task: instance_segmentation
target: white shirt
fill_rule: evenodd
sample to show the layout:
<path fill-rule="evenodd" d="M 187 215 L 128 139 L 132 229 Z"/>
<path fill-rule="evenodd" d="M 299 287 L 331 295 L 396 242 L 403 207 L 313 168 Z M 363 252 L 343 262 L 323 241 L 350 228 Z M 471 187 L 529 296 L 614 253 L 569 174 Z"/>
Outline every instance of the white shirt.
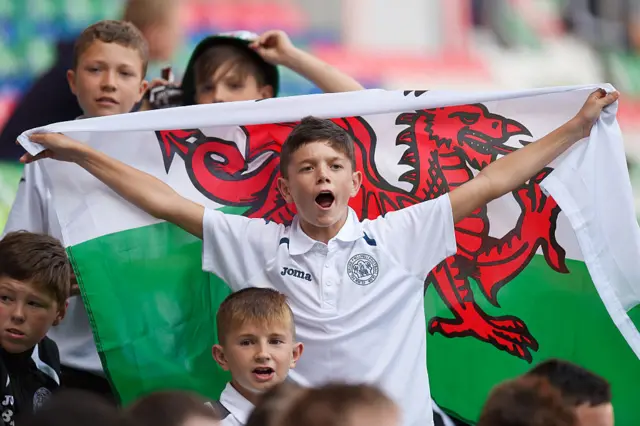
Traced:
<path fill-rule="evenodd" d="M 221 394 L 219 402 L 229 411 L 229 415 L 223 419 L 220 424 L 222 426 L 244 426 L 255 406 L 243 396 L 228 382 L 226 386 Z"/>
<path fill-rule="evenodd" d="M 25 230 L 32 232 L 45 233 L 61 240 L 61 229 L 51 201 L 51 194 L 46 181 L 44 173 L 39 162 L 25 165 L 23 176 L 20 182 L 17 194 L 4 229 L 4 234 L 14 231 Z M 48 336 L 55 341 L 59 349 L 61 364 L 103 376 L 104 374 L 93 336 L 88 317 L 81 296 L 70 297 L 65 318 L 58 326 L 52 327 L 49 331 Z"/>
<path fill-rule="evenodd" d="M 336 236 L 326 244 L 311 239 L 301 229 L 297 217 L 290 227 L 235 215 L 228 215 L 209 209 L 205 211 L 203 222 L 203 269 L 219 276 L 234 290 L 252 286 L 274 288 L 287 295 L 294 314 L 298 339 L 305 344 L 305 354 L 289 376 L 303 386 L 314 386 L 331 381 L 364 382 L 379 386 L 402 407 L 405 426 L 428 426 L 433 424 L 426 361 L 426 328 L 424 312 L 424 280 L 434 267 L 456 251 L 453 218 L 448 194 L 438 198 L 396 211 L 374 220 L 359 221 L 354 211 L 350 210 L 348 220 Z"/>

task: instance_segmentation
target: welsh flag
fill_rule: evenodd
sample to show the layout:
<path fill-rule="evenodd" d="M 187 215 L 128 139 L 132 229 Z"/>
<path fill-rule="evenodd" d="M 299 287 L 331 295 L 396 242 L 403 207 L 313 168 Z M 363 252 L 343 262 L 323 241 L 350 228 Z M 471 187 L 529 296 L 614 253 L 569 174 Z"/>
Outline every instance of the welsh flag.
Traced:
<path fill-rule="evenodd" d="M 490 389 L 499 382 L 520 375 L 542 360 L 556 357 L 576 362 L 611 381 L 618 426 L 639 425 L 638 388 L 640 381 L 640 231 L 636 222 L 621 135 L 616 119 L 617 103 L 603 112 L 589 139 L 580 143 L 516 191 L 493 202 L 456 225 L 458 253 L 435 268 L 424 285 L 428 346 L 427 360 L 433 396 L 441 407 L 464 420 L 475 421 Z M 574 116 L 594 87 L 565 87 L 506 93 L 466 93 L 427 91 L 370 91 L 188 107 L 61 123 L 47 127 L 49 131 L 63 132 L 166 182 L 187 198 L 228 213 L 288 223 L 296 209 L 279 198 L 276 188 L 281 145 L 297 121 L 308 115 L 330 118 L 350 133 L 356 144 L 357 167 L 365 175 L 362 189 L 350 204 L 363 219 L 434 198 L 467 180 L 491 162 L 552 131 Z M 64 241 L 76 272 L 106 372 L 124 404 L 143 393 L 162 388 L 193 389 L 215 399 L 229 377 L 216 366 L 209 352 L 216 341 L 215 313 L 218 305 L 231 291 L 219 278 L 201 271 L 202 242 L 173 225 L 155 219 L 126 202 L 78 166 L 47 160 L 35 164 L 48 174 Z M 33 154 L 39 149 L 22 136 L 21 141 Z"/>

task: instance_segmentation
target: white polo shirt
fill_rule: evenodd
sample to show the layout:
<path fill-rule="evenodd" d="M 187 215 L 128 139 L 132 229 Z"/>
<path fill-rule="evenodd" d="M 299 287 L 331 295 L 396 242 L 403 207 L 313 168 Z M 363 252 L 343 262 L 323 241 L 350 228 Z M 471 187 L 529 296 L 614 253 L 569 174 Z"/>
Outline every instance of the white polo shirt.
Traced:
<path fill-rule="evenodd" d="M 51 198 L 51 193 L 47 183 L 46 176 L 39 163 L 32 163 L 25 166 L 18 190 L 4 229 L 3 234 L 14 231 L 23 230 L 47 234 L 61 240 L 61 231 Z M 61 364 L 81 370 L 104 376 L 101 362 L 97 351 L 89 321 L 82 299 L 78 296 L 69 298 L 67 310 L 64 320 L 57 326 L 49 328 L 48 336 L 58 344 Z"/>
<path fill-rule="evenodd" d="M 248 419 L 254 408 L 254 405 L 243 396 L 228 382 L 221 395 L 219 401 L 229 413 L 220 423 L 221 426 L 244 426 L 247 422 Z"/>
<path fill-rule="evenodd" d="M 219 276 L 234 290 L 250 287 L 272 287 L 287 295 L 295 316 L 298 339 L 305 344 L 305 352 L 295 370 L 290 370 L 289 377 L 303 386 L 314 386 L 331 381 L 374 384 L 380 387 L 402 407 L 405 426 L 427 426 L 433 423 L 426 363 L 426 331 L 423 288 L 425 278 L 434 267 L 456 251 L 453 218 L 448 194 L 437 199 L 421 203 L 372 220 L 359 221 L 354 211 L 350 210 L 347 221 L 336 237 L 325 244 L 311 239 L 301 229 L 297 217 L 290 227 L 211 210 L 205 210 L 203 222 L 203 269 Z"/>

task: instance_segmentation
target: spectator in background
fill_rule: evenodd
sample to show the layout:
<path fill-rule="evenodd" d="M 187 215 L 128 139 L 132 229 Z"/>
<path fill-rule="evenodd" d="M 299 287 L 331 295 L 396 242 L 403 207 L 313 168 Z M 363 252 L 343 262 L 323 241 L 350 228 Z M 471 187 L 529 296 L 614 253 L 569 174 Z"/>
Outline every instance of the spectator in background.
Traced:
<path fill-rule="evenodd" d="M 132 404 L 127 410 L 128 413 L 137 426 L 215 426 L 219 424 L 219 417 L 206 400 L 198 395 L 189 392 L 181 391 L 163 391 L 153 393 L 141 398 Z"/>
<path fill-rule="evenodd" d="M 312 82 L 323 91 L 329 93 L 363 90 L 363 86 L 351 77 L 309 53 L 296 47 L 285 32 L 278 30 L 272 30 L 259 35 L 246 31 L 239 31 L 211 36 L 204 39 L 196 46 L 186 67 L 180 88 L 166 80 L 156 79 L 150 83 L 149 100 L 143 103 L 142 110 L 191 105 L 264 99 L 277 97 L 279 89 L 279 76 L 278 65 L 285 66 Z"/>
<path fill-rule="evenodd" d="M 75 390 L 64 390 L 53 395 L 35 414 L 18 418 L 20 426 L 134 426 L 133 422 L 127 415 L 99 396 L 88 392 Z"/>
<path fill-rule="evenodd" d="M 292 382 L 284 382 L 273 387 L 263 394 L 247 420 L 245 426 L 281 426 L 282 418 L 288 411 L 298 398 L 305 394 L 304 388 Z"/>
<path fill-rule="evenodd" d="M 579 426 L 614 426 L 614 415 L 611 400 L 611 392 L 609 383 L 604 379 L 589 371 L 577 365 L 562 360 L 552 359 L 541 363 L 532 369 L 527 375 L 532 376 L 544 377 L 560 391 L 565 402 L 568 406 L 573 407 L 577 416 Z"/>
<path fill-rule="evenodd" d="M 67 82 L 67 71 L 72 67 L 74 40 L 58 41 L 56 61 L 47 72 L 34 82 L 32 86 L 19 102 L 0 134 L 0 159 L 18 160 L 23 150 L 14 143 L 21 133 L 32 128 L 63 121 L 73 120 L 82 114 L 75 95 L 69 89 Z M 166 62 L 172 57 L 182 38 L 180 16 L 180 0 L 127 0 L 122 20 L 132 22 L 142 33 L 149 45 L 150 62 Z"/>
<path fill-rule="evenodd" d="M 524 376 L 498 385 L 492 390 L 483 408 L 477 426 L 578 426 L 577 420 L 572 408 L 565 403 L 559 390 L 552 386 L 546 378 L 533 376 Z"/>
<path fill-rule="evenodd" d="M 294 368 L 303 351 L 303 344 L 296 341 L 294 317 L 285 295 L 269 288 L 245 288 L 230 295 L 222 302 L 216 316 L 218 344 L 214 345 L 212 352 L 214 358 L 222 369 L 231 373 L 231 380 L 222 392 L 219 401 L 213 401 L 212 406 L 220 415 L 223 426 L 241 426 L 245 425 L 261 394 L 286 380 L 290 369 Z"/>
<path fill-rule="evenodd" d="M 400 409 L 389 397 L 376 387 L 369 385 L 328 384 L 321 387 L 304 390 L 293 402 L 278 424 L 284 426 L 398 426 L 402 423 Z"/>
<path fill-rule="evenodd" d="M 128 113 L 145 92 L 148 83 L 144 80 L 148 62 L 148 47 L 145 39 L 139 30 L 128 21 L 98 21 L 85 29 L 77 39 L 74 50 L 73 69 L 68 72 L 69 85 L 82 108 L 84 118 L 96 117 Z M 73 297 L 69 298 L 65 320 L 49 331 L 49 337 L 55 341 L 59 348 L 62 374 L 61 387 L 85 389 L 113 397 L 110 384 L 106 379 L 95 344 L 87 315 L 76 285 L 71 288 Z M 51 188 L 43 170 L 39 165 L 26 165 L 13 205 L 3 232 L 22 230 L 45 233 L 62 240 L 60 227 L 51 202 Z"/>
<path fill-rule="evenodd" d="M 634 2 L 631 6 L 631 10 L 629 16 L 628 32 L 629 36 L 630 44 L 632 50 L 636 55 L 640 55 L 640 2 Z"/>
<path fill-rule="evenodd" d="M 59 386 L 60 365 L 58 350 L 55 343 L 46 337 L 47 331 L 61 321 L 65 314 L 70 284 L 71 268 L 65 251 L 59 241 L 47 235 L 16 231 L 5 236 L 0 242 L 0 382 L 1 417 L 5 425 L 14 426 L 17 415 L 29 413 L 40 407 Z"/>

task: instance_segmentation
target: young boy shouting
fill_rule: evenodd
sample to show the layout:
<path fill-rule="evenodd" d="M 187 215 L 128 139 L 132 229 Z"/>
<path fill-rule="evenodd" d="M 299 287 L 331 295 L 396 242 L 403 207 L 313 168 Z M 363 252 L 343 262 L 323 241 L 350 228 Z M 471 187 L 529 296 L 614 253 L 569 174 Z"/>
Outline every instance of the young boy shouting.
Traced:
<path fill-rule="evenodd" d="M 3 425 L 13 426 L 17 415 L 27 414 L 39 408 L 59 385 L 60 366 L 57 345 L 45 336 L 50 327 L 59 323 L 64 316 L 70 285 L 71 268 L 64 249 L 57 240 L 47 235 L 16 231 L 5 236 L 0 242 L 0 408 Z"/>
<path fill-rule="evenodd" d="M 73 67 L 67 73 L 70 89 L 76 96 L 85 118 L 105 116 L 129 112 L 141 98 L 147 87 L 145 76 L 148 59 L 147 44 L 142 35 L 132 24 L 121 21 L 101 21 L 86 28 L 75 42 Z M 52 328 L 49 336 L 59 345 L 63 374 L 62 382 L 63 386 L 92 390 L 110 396 L 110 386 L 105 378 L 84 306 L 80 297 L 74 297 L 69 300 L 67 317 L 58 327 Z M 61 240 L 61 234 L 57 218 L 50 204 L 50 189 L 39 164 L 26 165 L 17 194 L 3 232 L 22 230 L 49 234 Z M 73 287 L 72 294 L 77 295 L 77 286 Z"/>
<path fill-rule="evenodd" d="M 362 179 L 361 172 L 354 169 L 354 143 L 345 131 L 330 121 L 311 118 L 304 119 L 289 135 L 281 150 L 279 189 L 287 202 L 294 203 L 298 213 L 290 227 L 208 209 L 182 197 L 163 182 L 61 134 L 33 134 L 31 140 L 47 148 L 35 158 L 26 153 L 21 161 L 28 162 L 48 157 L 77 163 L 129 201 L 154 216 L 176 224 L 203 240 L 203 269 L 219 276 L 233 289 L 271 286 L 287 295 L 296 318 L 296 330 L 308 353 L 290 375 L 298 384 L 314 386 L 332 380 L 373 383 L 380 387 L 402 407 L 403 425 L 432 425 L 428 374 L 426 370 L 426 328 L 423 304 L 423 282 L 433 268 L 456 251 L 454 224 L 490 201 L 515 190 L 579 140 L 587 137 L 603 108 L 617 100 L 618 94 L 596 90 L 574 118 L 548 135 L 488 165 L 473 179 L 440 197 L 390 213 L 376 219 L 361 222 L 347 204 L 359 191 Z"/>
<path fill-rule="evenodd" d="M 223 426 L 240 426 L 244 425 L 261 395 L 272 387 L 285 381 L 291 368 L 294 368 L 303 351 L 303 344 L 296 341 L 293 312 L 287 303 L 286 296 L 273 289 L 263 288 L 246 288 L 228 296 L 220 306 L 217 315 L 217 330 L 219 344 L 213 347 L 213 356 L 217 363 L 226 371 L 230 371 L 232 379 L 223 391 L 219 401 L 213 406 L 219 413 Z"/>

